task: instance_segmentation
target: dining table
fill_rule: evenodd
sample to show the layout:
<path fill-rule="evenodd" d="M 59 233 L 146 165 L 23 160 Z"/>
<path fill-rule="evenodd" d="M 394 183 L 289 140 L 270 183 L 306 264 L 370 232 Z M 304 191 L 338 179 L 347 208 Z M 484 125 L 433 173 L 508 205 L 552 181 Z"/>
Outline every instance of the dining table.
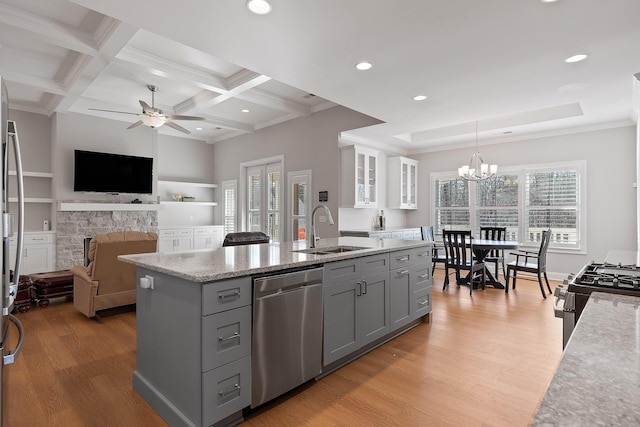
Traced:
<path fill-rule="evenodd" d="M 517 249 L 520 245 L 520 243 L 516 241 L 506 240 L 499 240 L 477 239 L 475 238 L 471 240 L 471 249 L 475 257 L 477 262 L 483 262 L 487 255 L 493 250 L 502 250 Z M 499 281 L 491 272 L 485 263 L 486 286 L 487 285 L 500 289 L 505 289 L 505 284 Z"/>

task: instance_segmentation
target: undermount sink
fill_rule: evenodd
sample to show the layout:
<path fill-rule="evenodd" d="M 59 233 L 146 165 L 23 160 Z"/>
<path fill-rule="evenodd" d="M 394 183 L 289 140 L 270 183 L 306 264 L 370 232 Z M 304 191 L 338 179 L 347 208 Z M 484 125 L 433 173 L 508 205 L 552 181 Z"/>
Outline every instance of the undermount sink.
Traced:
<path fill-rule="evenodd" d="M 314 248 L 292 251 L 301 253 L 319 255 L 325 255 L 341 253 L 353 251 L 358 250 L 367 249 L 366 247 L 348 246 L 336 246 L 332 247 L 328 247 Z"/>

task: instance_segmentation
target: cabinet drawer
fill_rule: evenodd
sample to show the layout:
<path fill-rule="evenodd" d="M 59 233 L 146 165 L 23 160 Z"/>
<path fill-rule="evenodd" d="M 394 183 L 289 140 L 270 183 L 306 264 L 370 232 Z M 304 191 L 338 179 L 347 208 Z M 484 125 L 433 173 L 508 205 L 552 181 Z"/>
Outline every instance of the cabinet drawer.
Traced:
<path fill-rule="evenodd" d="M 361 263 L 359 258 L 333 262 L 324 264 L 323 279 L 324 283 L 335 283 L 348 280 L 359 279 L 361 276 Z"/>
<path fill-rule="evenodd" d="M 202 372 L 206 372 L 210 370 L 231 362 L 251 354 L 251 305 L 227 311 L 208 316 L 202 317 Z"/>
<path fill-rule="evenodd" d="M 422 290 L 428 287 L 432 286 L 431 280 L 432 274 L 432 270 L 430 265 L 420 264 L 413 267 L 415 272 L 415 278 L 414 291 Z"/>
<path fill-rule="evenodd" d="M 404 230 L 402 233 L 402 239 L 407 240 L 412 240 L 414 239 L 414 235 L 413 230 Z"/>
<path fill-rule="evenodd" d="M 386 273 L 389 269 L 389 259 L 388 252 L 384 254 L 372 255 L 358 259 L 361 261 L 361 267 L 363 275 L 372 275 L 380 273 Z"/>
<path fill-rule="evenodd" d="M 207 228 L 195 228 L 194 231 L 194 235 L 197 236 L 204 236 L 211 235 L 215 234 L 216 230 L 214 228 L 210 228 L 206 227 Z"/>
<path fill-rule="evenodd" d="M 183 237 L 192 236 L 193 234 L 193 229 L 187 228 L 189 229 L 162 229 L 158 230 L 158 232 L 159 238 L 168 237 Z"/>
<path fill-rule="evenodd" d="M 422 236 L 421 229 L 417 229 L 413 230 L 413 240 L 422 240 Z"/>
<path fill-rule="evenodd" d="M 252 297 L 251 292 L 251 277 L 242 277 L 203 285 L 202 297 L 202 314 L 207 315 L 244 306 L 251 304 Z"/>
<path fill-rule="evenodd" d="M 202 425 L 213 425 L 217 422 L 250 405 L 251 391 L 251 357 L 245 357 L 203 374 L 202 378 L 203 386 L 202 406 L 203 420 Z"/>
<path fill-rule="evenodd" d="M 432 259 L 432 246 L 426 246 L 414 250 L 416 255 L 416 262 L 421 264 L 426 263 L 430 264 Z"/>
<path fill-rule="evenodd" d="M 418 291 L 414 293 L 413 308 L 414 315 L 414 319 L 424 316 L 432 311 L 432 289 L 430 286 L 429 288 Z"/>
<path fill-rule="evenodd" d="M 25 233 L 23 237 L 23 245 L 36 244 L 49 244 L 53 243 L 53 234 L 33 234 Z M 9 238 L 10 245 L 17 246 L 17 238 L 15 235 Z"/>
<path fill-rule="evenodd" d="M 412 249 L 413 250 L 408 250 L 393 252 L 389 253 L 390 261 L 390 269 L 395 269 L 405 267 L 415 263 L 416 261 L 416 250 Z"/>

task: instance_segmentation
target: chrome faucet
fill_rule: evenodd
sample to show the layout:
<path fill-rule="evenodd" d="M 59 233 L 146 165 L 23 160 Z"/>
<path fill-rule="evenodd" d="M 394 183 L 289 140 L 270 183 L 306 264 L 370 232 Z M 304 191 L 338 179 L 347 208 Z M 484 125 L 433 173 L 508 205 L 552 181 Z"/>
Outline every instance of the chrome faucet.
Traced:
<path fill-rule="evenodd" d="M 320 239 L 317 233 L 315 225 L 315 214 L 318 209 L 323 209 L 327 216 L 328 224 L 333 225 L 335 224 L 331 213 L 329 209 L 326 205 L 322 204 L 318 204 L 312 211 L 311 220 L 311 226 L 312 230 L 311 235 L 310 248 L 315 248 L 315 242 Z"/>

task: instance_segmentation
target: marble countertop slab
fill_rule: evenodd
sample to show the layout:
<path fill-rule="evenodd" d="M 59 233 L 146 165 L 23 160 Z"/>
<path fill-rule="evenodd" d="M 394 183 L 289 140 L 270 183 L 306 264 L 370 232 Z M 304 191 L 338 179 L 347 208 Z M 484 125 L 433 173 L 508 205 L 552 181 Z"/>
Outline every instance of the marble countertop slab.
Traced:
<path fill-rule="evenodd" d="M 537 426 L 640 426 L 640 298 L 636 297 L 594 292 L 587 303 L 565 350 L 560 364 L 541 403 L 532 425 Z"/>
<path fill-rule="evenodd" d="M 402 240 L 356 237 L 322 238 L 315 246 L 328 248 L 338 246 L 354 246 L 364 248 L 348 252 L 325 255 L 306 254 L 294 251 L 307 249 L 307 242 L 293 243 L 289 242 L 225 247 L 213 250 L 200 250 L 175 253 L 153 253 L 118 256 L 119 260 L 152 270 L 188 280 L 202 283 L 229 278 L 265 273 L 294 268 L 319 265 L 329 262 L 400 250 L 430 246 L 431 242 L 419 240 Z"/>

